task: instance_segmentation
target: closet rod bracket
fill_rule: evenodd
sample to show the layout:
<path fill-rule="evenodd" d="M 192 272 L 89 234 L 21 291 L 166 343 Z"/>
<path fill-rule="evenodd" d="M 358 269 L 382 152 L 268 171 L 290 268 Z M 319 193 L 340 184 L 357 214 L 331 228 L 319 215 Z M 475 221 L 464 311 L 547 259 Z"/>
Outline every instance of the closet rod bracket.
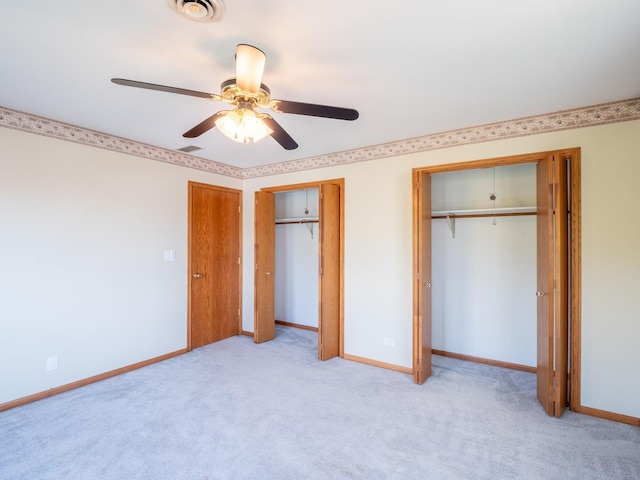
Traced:
<path fill-rule="evenodd" d="M 452 238 L 455 239 L 455 215 L 451 213 L 450 213 L 445 217 L 447 218 L 449 222 L 449 226 L 452 233 Z"/>

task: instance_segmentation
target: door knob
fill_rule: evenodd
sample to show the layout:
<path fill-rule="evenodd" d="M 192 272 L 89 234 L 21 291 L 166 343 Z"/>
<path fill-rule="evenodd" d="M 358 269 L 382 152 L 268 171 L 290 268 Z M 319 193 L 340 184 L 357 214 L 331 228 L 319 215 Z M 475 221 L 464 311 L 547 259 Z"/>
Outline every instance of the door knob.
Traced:
<path fill-rule="evenodd" d="M 271 276 L 271 272 L 265 272 L 265 275 L 269 276 L 270 274 Z"/>
<path fill-rule="evenodd" d="M 431 288 L 432 286 L 432 284 L 430 283 L 425 283 L 424 286 L 428 288 Z"/>
<path fill-rule="evenodd" d="M 198 273 L 194 273 L 192 276 L 194 277 L 192 278 L 198 279 L 202 277 L 202 274 Z"/>
<path fill-rule="evenodd" d="M 536 296 L 541 297 L 545 296 L 545 292 L 541 291 L 537 291 L 536 294 Z"/>

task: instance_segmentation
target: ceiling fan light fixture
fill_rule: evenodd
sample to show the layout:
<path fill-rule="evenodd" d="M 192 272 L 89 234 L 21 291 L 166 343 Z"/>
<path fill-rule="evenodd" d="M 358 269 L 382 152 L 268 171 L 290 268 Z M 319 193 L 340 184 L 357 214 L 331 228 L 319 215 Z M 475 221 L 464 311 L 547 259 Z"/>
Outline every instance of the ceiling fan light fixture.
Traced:
<path fill-rule="evenodd" d="M 182 16 L 191 20 L 199 22 L 214 22 L 220 20 L 224 13 L 225 8 L 223 0 L 169 0 L 170 6 L 178 13 Z"/>
<path fill-rule="evenodd" d="M 227 114 L 216 120 L 215 125 L 224 135 L 239 143 L 257 142 L 274 132 L 264 122 L 260 116 L 256 114 L 254 110 L 249 108 L 239 108 L 229 111 Z"/>

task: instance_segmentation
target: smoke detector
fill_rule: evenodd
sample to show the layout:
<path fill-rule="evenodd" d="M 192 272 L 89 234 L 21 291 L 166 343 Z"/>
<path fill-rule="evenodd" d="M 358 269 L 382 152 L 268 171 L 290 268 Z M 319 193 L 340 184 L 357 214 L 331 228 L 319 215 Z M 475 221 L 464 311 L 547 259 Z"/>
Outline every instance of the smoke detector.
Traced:
<path fill-rule="evenodd" d="M 169 3 L 172 9 L 173 9 L 182 16 L 190 20 L 200 22 L 214 22 L 219 20 L 222 18 L 225 9 L 223 0 L 169 0 Z"/>

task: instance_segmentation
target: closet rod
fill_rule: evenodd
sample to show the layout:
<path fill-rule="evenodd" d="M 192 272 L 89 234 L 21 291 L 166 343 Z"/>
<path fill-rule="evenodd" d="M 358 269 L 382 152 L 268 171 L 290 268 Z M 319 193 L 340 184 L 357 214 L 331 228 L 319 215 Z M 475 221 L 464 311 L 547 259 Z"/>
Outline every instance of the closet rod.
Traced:
<path fill-rule="evenodd" d="M 453 214 L 449 217 L 453 217 L 457 219 L 464 218 L 477 218 L 496 217 L 519 216 L 533 216 L 537 215 L 537 212 L 515 212 L 511 213 L 501 213 L 471 214 Z M 447 219 L 449 216 L 445 215 L 435 215 L 430 218 L 435 219 Z"/>
<path fill-rule="evenodd" d="M 300 224 L 315 223 L 319 223 L 319 220 L 284 220 L 282 221 L 276 221 L 275 223 L 276 225 L 291 224 Z"/>

